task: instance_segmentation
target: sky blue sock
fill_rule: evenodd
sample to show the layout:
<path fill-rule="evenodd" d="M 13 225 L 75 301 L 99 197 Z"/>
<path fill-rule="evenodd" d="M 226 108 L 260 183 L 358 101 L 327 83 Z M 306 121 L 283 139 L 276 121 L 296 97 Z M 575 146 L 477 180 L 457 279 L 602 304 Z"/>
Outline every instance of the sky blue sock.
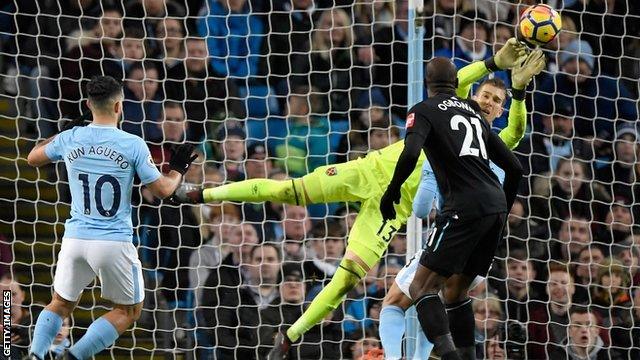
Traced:
<path fill-rule="evenodd" d="M 119 335 L 115 327 L 108 321 L 102 317 L 96 320 L 90 325 L 85 334 L 79 341 L 70 348 L 70 351 L 72 355 L 79 359 L 87 359 L 114 344 Z"/>
<path fill-rule="evenodd" d="M 56 335 L 62 326 L 63 320 L 59 315 L 51 311 L 44 309 L 39 315 L 36 323 L 32 341 L 30 351 L 41 359 L 44 359 L 46 354 L 50 347 Z"/>
<path fill-rule="evenodd" d="M 417 342 L 415 352 L 413 359 L 429 359 L 430 354 L 432 351 L 434 345 L 430 342 L 429 342 L 424 333 L 421 327 L 419 327 L 417 335 Z"/>
<path fill-rule="evenodd" d="M 400 307 L 389 305 L 382 308 L 380 315 L 379 333 L 383 348 L 385 352 L 385 359 L 400 359 L 402 356 L 402 340 L 405 330 L 405 316 L 404 312 Z"/>

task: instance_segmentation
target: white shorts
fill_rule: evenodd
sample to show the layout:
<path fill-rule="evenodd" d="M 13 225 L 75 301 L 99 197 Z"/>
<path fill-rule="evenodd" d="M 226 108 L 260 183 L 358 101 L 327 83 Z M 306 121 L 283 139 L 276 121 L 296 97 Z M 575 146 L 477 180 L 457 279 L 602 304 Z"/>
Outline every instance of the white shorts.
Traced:
<path fill-rule="evenodd" d="M 57 294 L 69 301 L 77 301 L 84 290 L 96 277 L 100 278 L 102 297 L 118 305 L 132 305 L 142 302 L 144 298 L 144 287 L 141 264 L 138 258 L 136 249 L 131 242 L 126 242 L 99 240 L 81 240 L 64 237 L 58 259 L 54 280 L 54 289 Z"/>
<path fill-rule="evenodd" d="M 395 278 L 395 281 L 401 291 L 410 299 L 411 299 L 409 288 L 414 278 L 418 268 L 420 258 L 424 250 L 420 249 L 414 256 L 409 263 L 406 264 L 398 273 Z M 468 289 L 472 289 L 486 278 L 482 276 L 476 276 L 476 277 Z"/>

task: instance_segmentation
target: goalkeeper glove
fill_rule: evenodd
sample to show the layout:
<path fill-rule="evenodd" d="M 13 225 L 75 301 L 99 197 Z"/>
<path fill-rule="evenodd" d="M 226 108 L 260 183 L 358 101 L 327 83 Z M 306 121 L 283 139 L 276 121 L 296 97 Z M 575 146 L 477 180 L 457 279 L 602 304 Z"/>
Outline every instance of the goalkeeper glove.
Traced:
<path fill-rule="evenodd" d="M 192 155 L 194 150 L 194 146 L 190 144 L 181 144 L 173 149 L 171 158 L 169 164 L 170 169 L 178 172 L 183 175 L 186 173 L 191 164 L 197 157 L 197 155 Z"/>
<path fill-rule="evenodd" d="M 546 64 L 546 60 L 542 50 L 538 49 L 532 51 L 522 63 L 516 65 L 512 70 L 511 78 L 512 82 L 512 88 L 516 90 L 524 90 L 533 78 L 534 76 L 539 74 L 544 69 Z"/>
<path fill-rule="evenodd" d="M 514 38 L 510 38 L 502 48 L 492 57 L 484 61 L 486 66 L 491 71 L 503 70 L 512 68 L 523 61 L 527 55 L 528 49 L 525 45 L 519 42 Z"/>
<path fill-rule="evenodd" d="M 203 188 L 197 185 L 186 183 L 182 183 L 176 190 L 169 200 L 175 203 L 180 203 L 197 204 L 204 203 L 203 192 Z"/>
<path fill-rule="evenodd" d="M 66 122 L 61 131 L 62 132 L 73 128 L 77 126 L 84 126 L 88 124 L 87 121 L 92 119 L 92 114 L 89 110 L 73 120 Z"/>
<path fill-rule="evenodd" d="M 401 196 L 400 189 L 393 187 L 388 187 L 381 199 L 380 204 L 380 211 L 384 221 L 396 219 L 396 213 L 395 209 L 394 204 L 399 204 Z"/>

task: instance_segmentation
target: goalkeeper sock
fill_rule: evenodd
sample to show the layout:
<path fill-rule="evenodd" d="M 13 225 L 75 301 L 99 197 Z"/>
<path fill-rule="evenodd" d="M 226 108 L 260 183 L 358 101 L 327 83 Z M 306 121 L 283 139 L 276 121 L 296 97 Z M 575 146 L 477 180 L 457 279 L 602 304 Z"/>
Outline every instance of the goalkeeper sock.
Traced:
<path fill-rule="evenodd" d="M 204 202 L 225 201 L 237 201 L 258 202 L 273 201 L 295 205 L 306 205 L 305 199 L 299 179 L 278 180 L 264 179 L 250 179 L 248 180 L 232 183 L 217 187 L 203 190 L 203 196 Z"/>
<path fill-rule="evenodd" d="M 347 293 L 356 286 L 361 279 L 366 275 L 366 271 L 355 261 L 348 259 L 343 259 L 339 267 L 331 280 L 313 300 L 307 309 L 301 316 L 287 331 L 287 336 L 291 342 L 295 342 L 305 333 L 310 329 L 321 322 L 328 314 L 339 306 L 345 298 Z"/>
<path fill-rule="evenodd" d="M 383 307 L 380 313 L 379 333 L 382 345 L 385 352 L 385 358 L 390 359 L 401 359 L 402 355 L 402 339 L 405 332 L 405 313 L 399 306 L 389 305 Z"/>
<path fill-rule="evenodd" d="M 34 354 L 40 359 L 44 359 L 55 337 L 62 326 L 63 320 L 57 313 L 44 309 L 39 315 L 36 323 L 30 350 L 30 353 Z"/>
<path fill-rule="evenodd" d="M 475 359 L 475 323 L 471 300 L 470 297 L 460 302 L 450 304 L 446 306 L 447 314 L 449 322 L 450 331 L 455 345 L 462 359 L 469 360 Z"/>
<path fill-rule="evenodd" d="M 91 324 L 82 338 L 75 344 L 69 350 L 72 355 L 79 359 L 89 359 L 94 355 L 114 344 L 119 335 L 117 329 L 107 320 L 102 317 L 96 320 Z"/>
<path fill-rule="evenodd" d="M 434 344 L 434 348 L 437 354 L 443 359 L 460 359 L 458 355 L 451 335 L 449 331 L 448 324 L 447 314 L 438 294 L 427 294 L 418 299 L 415 304 L 421 326 L 428 340 Z"/>

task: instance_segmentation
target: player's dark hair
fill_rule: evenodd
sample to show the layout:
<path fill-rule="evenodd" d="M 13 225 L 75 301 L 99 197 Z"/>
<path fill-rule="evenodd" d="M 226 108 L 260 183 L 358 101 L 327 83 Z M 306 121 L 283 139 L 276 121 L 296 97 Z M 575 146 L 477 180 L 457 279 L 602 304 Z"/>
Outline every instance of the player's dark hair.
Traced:
<path fill-rule="evenodd" d="M 427 67 L 426 85 L 430 92 L 437 93 L 446 93 L 455 94 L 458 83 L 456 67 L 450 59 L 443 57 L 436 57 L 428 62 Z"/>
<path fill-rule="evenodd" d="M 122 92 L 122 85 L 111 76 L 94 76 L 86 86 L 86 90 L 89 101 L 93 104 L 94 108 L 104 108 L 112 102 L 116 96 L 121 96 Z"/>

